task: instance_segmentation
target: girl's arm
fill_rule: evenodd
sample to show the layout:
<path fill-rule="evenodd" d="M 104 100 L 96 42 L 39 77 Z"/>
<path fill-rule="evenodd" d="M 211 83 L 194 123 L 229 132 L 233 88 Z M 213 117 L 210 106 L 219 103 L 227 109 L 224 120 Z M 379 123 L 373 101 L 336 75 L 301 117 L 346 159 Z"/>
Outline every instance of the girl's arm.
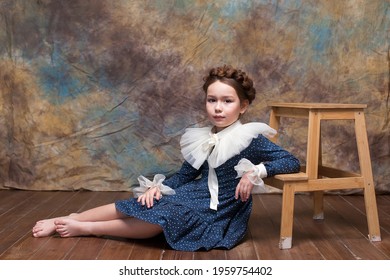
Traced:
<path fill-rule="evenodd" d="M 256 150 L 257 159 L 258 163 L 254 163 L 256 164 L 263 163 L 265 167 L 266 171 L 266 177 L 271 177 L 278 174 L 289 173 L 296 173 L 300 171 L 300 163 L 298 159 L 288 151 L 277 145 L 265 137 L 261 136 L 256 139 L 257 142 L 255 146 L 259 148 Z"/>
<path fill-rule="evenodd" d="M 248 159 L 249 165 L 253 165 L 250 168 L 247 164 L 248 172 L 243 173 L 239 183 L 238 183 L 235 194 L 236 199 L 240 199 L 244 202 L 248 199 L 254 187 L 254 183 L 259 184 L 263 184 L 262 178 L 271 177 L 277 174 L 286 173 L 295 173 L 300 171 L 300 163 L 298 159 L 290 153 L 263 136 L 259 136 L 252 145 L 253 149 L 251 152 L 251 157 Z M 253 170 L 249 169 L 253 168 Z"/>

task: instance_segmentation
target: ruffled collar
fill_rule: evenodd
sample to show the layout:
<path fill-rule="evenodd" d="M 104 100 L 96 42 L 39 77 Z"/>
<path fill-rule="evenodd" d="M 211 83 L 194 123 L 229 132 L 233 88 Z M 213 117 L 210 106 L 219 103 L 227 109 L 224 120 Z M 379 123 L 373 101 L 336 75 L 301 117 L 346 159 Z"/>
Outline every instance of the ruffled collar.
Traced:
<path fill-rule="evenodd" d="M 216 168 L 224 163 L 229 159 L 238 154 L 249 146 L 253 138 L 255 138 L 260 134 L 270 138 L 275 135 L 276 131 L 264 123 L 255 122 L 244 124 L 242 124 L 239 120 L 228 127 L 217 133 L 212 133 L 212 127 L 196 128 L 188 128 L 183 135 L 180 142 L 182 154 L 185 160 L 191 164 L 194 168 L 199 169 L 202 164 L 207 160 L 211 167 Z"/>
<path fill-rule="evenodd" d="M 216 211 L 219 203 L 218 196 L 219 189 L 218 180 L 215 169 L 224 163 L 229 159 L 238 154 L 249 146 L 253 138 L 256 138 L 260 133 L 268 137 L 275 135 L 276 131 L 264 123 L 249 123 L 243 125 L 239 120 L 234 123 L 218 133 L 212 133 L 212 127 L 200 128 L 188 128 L 183 135 L 180 143 L 182 154 L 185 160 L 197 169 L 207 160 L 209 165 L 208 184 L 210 195 L 210 208 Z"/>

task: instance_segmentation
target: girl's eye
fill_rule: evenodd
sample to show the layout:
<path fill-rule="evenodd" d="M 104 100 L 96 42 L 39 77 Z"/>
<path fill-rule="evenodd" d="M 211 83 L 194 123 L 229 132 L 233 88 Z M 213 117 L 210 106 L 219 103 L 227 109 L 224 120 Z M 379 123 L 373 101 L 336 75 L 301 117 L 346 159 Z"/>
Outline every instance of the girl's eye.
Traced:
<path fill-rule="evenodd" d="M 214 98 L 208 98 L 207 101 L 208 103 L 212 103 L 216 101 L 215 100 Z"/>

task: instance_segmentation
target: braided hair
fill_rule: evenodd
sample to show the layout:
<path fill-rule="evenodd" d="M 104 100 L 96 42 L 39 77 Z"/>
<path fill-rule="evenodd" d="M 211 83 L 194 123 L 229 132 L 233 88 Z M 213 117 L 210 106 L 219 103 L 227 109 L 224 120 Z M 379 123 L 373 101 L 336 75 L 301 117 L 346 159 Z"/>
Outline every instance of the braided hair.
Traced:
<path fill-rule="evenodd" d="M 203 78 L 204 84 L 203 89 L 206 94 L 209 86 L 214 82 L 219 81 L 228 85 L 234 88 L 241 102 L 244 100 L 248 100 L 250 105 L 255 98 L 256 91 L 253 85 L 253 81 L 243 70 L 233 68 L 233 67 L 228 65 L 224 65 L 224 66 L 212 68 L 209 72 L 209 74 Z"/>

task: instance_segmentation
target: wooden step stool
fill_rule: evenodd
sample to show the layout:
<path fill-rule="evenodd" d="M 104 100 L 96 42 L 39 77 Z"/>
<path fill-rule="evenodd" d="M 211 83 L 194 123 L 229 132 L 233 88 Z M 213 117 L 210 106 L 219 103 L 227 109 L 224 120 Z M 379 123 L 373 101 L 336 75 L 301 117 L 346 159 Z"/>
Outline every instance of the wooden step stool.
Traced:
<path fill-rule="evenodd" d="M 314 219 L 323 219 L 323 194 L 325 190 L 356 189 L 363 189 L 369 234 L 368 236 L 370 241 L 380 241 L 381 239 L 375 192 L 365 121 L 364 110 L 367 106 L 362 104 L 342 104 L 320 103 L 271 103 L 270 126 L 278 131 L 281 117 L 294 118 L 301 118 L 308 119 L 307 155 L 305 172 L 293 174 L 280 174 L 265 180 L 266 184 L 282 189 L 283 193 L 279 249 L 289 249 L 292 245 L 294 198 L 296 192 L 310 192 L 313 194 L 314 210 Z M 350 172 L 329 167 L 322 166 L 321 157 L 321 134 L 320 124 L 321 120 L 354 120 L 356 137 L 360 168 L 360 174 Z M 277 135 L 271 140 L 277 142 Z"/>

